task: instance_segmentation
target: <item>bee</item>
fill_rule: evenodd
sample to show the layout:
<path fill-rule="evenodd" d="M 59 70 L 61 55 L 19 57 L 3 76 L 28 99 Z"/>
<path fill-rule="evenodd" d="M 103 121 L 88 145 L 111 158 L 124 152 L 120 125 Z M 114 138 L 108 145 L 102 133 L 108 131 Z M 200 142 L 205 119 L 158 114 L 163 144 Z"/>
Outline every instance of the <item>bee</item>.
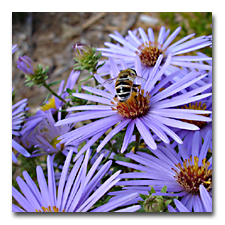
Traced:
<path fill-rule="evenodd" d="M 137 75 L 136 71 L 134 69 L 128 68 L 126 69 L 121 71 L 116 78 L 114 78 L 110 79 L 103 83 L 108 83 L 112 81 L 112 80 L 116 80 L 115 83 L 115 89 L 116 93 L 115 97 L 121 102 L 124 102 L 129 99 L 132 93 L 133 92 L 137 92 L 139 88 L 140 90 L 141 85 L 139 84 L 134 84 L 134 81 L 137 80 L 137 81 L 142 83 L 146 81 L 145 79 Z"/>

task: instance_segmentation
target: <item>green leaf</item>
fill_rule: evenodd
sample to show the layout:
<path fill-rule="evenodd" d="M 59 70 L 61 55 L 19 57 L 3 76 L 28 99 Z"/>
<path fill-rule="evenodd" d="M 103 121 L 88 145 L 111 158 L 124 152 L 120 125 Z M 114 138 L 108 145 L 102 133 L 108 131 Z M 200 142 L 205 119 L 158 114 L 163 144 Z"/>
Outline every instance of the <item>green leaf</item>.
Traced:
<path fill-rule="evenodd" d="M 165 201 L 165 206 L 167 207 L 172 201 L 173 200 L 169 199 Z"/>
<path fill-rule="evenodd" d="M 167 186 L 164 186 L 161 190 L 162 193 L 166 193 L 167 191 Z"/>
<path fill-rule="evenodd" d="M 131 162 L 131 159 L 121 156 L 117 154 L 116 154 L 113 156 L 115 160 L 127 162 Z"/>
<path fill-rule="evenodd" d="M 153 187 L 152 185 L 151 189 L 151 193 L 156 193 L 156 192 Z"/>
<path fill-rule="evenodd" d="M 138 195 L 144 200 L 147 198 L 145 195 L 141 194 Z"/>
<path fill-rule="evenodd" d="M 80 83 L 84 82 L 94 77 L 95 76 L 92 75 L 88 76 L 88 77 L 84 79 L 79 82 Z"/>
<path fill-rule="evenodd" d="M 49 98 L 51 94 L 52 93 L 48 93 L 48 94 L 43 103 L 43 105 L 46 103 Z"/>
<path fill-rule="evenodd" d="M 49 87 L 57 84 L 61 82 L 61 80 L 60 80 L 53 82 L 47 85 L 49 86 Z"/>

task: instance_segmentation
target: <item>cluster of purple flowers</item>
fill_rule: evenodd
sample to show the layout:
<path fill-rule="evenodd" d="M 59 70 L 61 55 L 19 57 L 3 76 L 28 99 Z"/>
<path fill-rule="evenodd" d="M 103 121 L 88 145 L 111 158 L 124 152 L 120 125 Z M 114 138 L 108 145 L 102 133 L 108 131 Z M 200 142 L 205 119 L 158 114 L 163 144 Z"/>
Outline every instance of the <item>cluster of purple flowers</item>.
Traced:
<path fill-rule="evenodd" d="M 169 36 L 170 30 L 161 27 L 157 40 L 151 27 L 146 32 L 141 28 L 133 31 L 129 30 L 125 38 L 118 33 L 110 34 L 111 38 L 119 43 L 115 44 L 105 42 L 106 48 L 99 48 L 95 50 L 108 58 L 106 61 L 91 62 L 94 68 L 88 67 L 86 57 L 94 59 L 89 55 L 96 53 L 90 47 L 80 43 L 73 46 L 77 58 L 81 63 L 85 61 L 85 66 L 76 64 L 80 70 L 72 70 L 65 86 L 65 80 L 61 82 L 57 94 L 51 96 L 35 115 L 25 118 L 27 99 L 22 100 L 12 106 L 12 147 L 27 158 L 47 156 L 46 174 L 40 164 L 36 168 L 37 182 L 35 183 L 27 171 L 22 172 L 24 179 L 18 176 L 16 180 L 22 194 L 14 186 L 12 193 L 17 203 L 12 206 L 13 212 L 134 212 L 138 211 L 159 212 L 212 212 L 212 59 L 201 52 L 193 53 L 199 49 L 212 46 L 212 36 L 204 36 L 193 38 L 193 33 L 171 44 L 180 31 L 180 26 Z M 126 101 L 122 101 L 117 97 L 118 75 L 127 69 L 137 72 L 136 80 L 130 82 L 120 81 L 120 94 L 126 89 L 130 96 Z M 34 77 L 38 67 L 28 56 L 20 56 L 16 66 L 28 76 Z M 75 84 L 79 77 L 81 68 L 88 68 L 91 76 L 100 86 L 81 86 L 75 89 Z M 13 154 L 13 160 L 16 164 L 18 155 Z M 139 84 L 138 77 L 146 81 Z M 13 46 L 12 50 L 13 54 L 18 46 Z M 104 78 L 107 74 L 109 80 Z M 166 191 L 162 191 L 166 185 Z"/>

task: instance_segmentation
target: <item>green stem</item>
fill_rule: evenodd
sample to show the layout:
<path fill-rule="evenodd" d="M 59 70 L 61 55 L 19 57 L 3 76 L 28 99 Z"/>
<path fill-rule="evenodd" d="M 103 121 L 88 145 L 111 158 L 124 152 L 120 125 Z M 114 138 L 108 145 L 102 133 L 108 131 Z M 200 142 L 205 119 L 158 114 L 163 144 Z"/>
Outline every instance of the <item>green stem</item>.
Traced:
<path fill-rule="evenodd" d="M 140 134 L 141 133 L 137 132 L 136 137 L 136 143 L 135 147 L 134 152 L 135 153 L 138 151 L 140 143 Z"/>
<path fill-rule="evenodd" d="M 43 85 L 48 91 L 59 99 L 66 104 L 68 103 L 61 97 L 52 90 L 46 83 L 45 81 L 43 84 Z"/>

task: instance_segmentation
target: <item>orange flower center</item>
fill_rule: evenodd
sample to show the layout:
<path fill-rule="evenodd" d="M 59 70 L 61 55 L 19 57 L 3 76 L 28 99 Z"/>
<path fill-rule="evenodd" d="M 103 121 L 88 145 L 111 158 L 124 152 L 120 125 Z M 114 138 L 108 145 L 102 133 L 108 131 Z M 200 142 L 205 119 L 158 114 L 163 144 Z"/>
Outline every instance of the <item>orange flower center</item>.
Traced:
<path fill-rule="evenodd" d="M 185 109 L 200 110 L 205 110 L 206 108 L 206 107 L 205 103 L 201 105 L 201 102 L 198 103 L 198 102 L 194 103 L 189 103 L 188 107 L 187 105 L 185 105 L 180 108 Z M 200 128 L 201 128 L 208 122 L 200 121 L 188 120 L 182 119 L 183 122 L 185 122 L 196 125 L 197 126 Z M 200 114 L 203 116 L 207 117 L 210 115 L 208 114 Z M 201 115 L 199 114 L 198 114 L 196 115 Z"/>
<path fill-rule="evenodd" d="M 164 54 L 162 53 L 164 52 L 157 47 L 158 43 L 150 42 L 146 42 L 139 46 L 138 49 L 142 52 L 136 52 L 139 56 L 142 63 L 143 64 L 147 66 L 153 66 L 155 65 L 158 58 L 160 54 Z"/>
<path fill-rule="evenodd" d="M 202 165 L 198 167 L 198 163 L 199 159 L 196 155 L 194 158 L 194 163 L 192 163 L 192 157 L 190 157 L 187 161 L 187 159 L 183 162 L 183 166 L 179 163 L 175 165 L 179 170 L 178 172 L 177 170 L 173 168 L 171 169 L 177 173 L 174 177 L 181 186 L 188 192 L 194 194 L 199 194 L 199 187 L 202 183 L 209 192 L 211 190 L 212 186 L 212 170 L 207 169 L 209 168 L 210 162 L 206 162 L 206 158 L 202 160 Z"/>
<path fill-rule="evenodd" d="M 59 212 L 59 208 L 58 208 L 55 206 L 54 206 L 51 208 L 50 206 L 48 207 L 47 208 L 42 206 L 41 209 L 42 207 L 43 212 L 55 212 Z M 36 208 L 36 212 L 42 212 L 41 210 L 37 210 Z M 65 208 L 64 210 L 61 212 L 65 212 Z"/>
<path fill-rule="evenodd" d="M 143 116 L 147 114 L 149 110 L 150 104 L 150 95 L 147 91 L 146 96 L 144 96 L 144 90 L 141 90 L 137 92 L 138 93 L 132 92 L 132 93 L 129 99 L 128 99 L 124 102 L 120 102 L 117 98 L 113 98 L 115 102 L 110 102 L 115 105 L 112 109 L 117 111 L 117 113 L 124 117 L 132 119 L 138 118 Z"/>

